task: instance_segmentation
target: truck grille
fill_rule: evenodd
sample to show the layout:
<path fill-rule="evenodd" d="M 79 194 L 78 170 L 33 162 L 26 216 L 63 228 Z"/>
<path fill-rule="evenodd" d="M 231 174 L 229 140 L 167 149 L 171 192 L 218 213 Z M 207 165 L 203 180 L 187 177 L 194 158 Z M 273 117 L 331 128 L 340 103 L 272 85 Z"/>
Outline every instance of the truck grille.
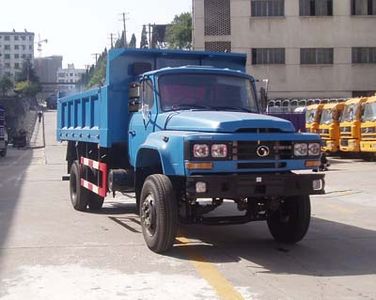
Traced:
<path fill-rule="evenodd" d="M 238 142 L 234 142 L 233 147 L 233 160 L 259 160 L 261 159 L 268 160 L 293 159 L 293 146 L 292 142 L 288 141 L 279 142 L 261 141 L 260 142 L 254 141 L 240 141 Z M 267 167 L 275 167 L 275 164 L 273 162 L 272 166 Z"/>
<path fill-rule="evenodd" d="M 348 145 L 348 140 L 346 139 L 341 139 L 341 146 L 343 146 L 347 147 Z"/>

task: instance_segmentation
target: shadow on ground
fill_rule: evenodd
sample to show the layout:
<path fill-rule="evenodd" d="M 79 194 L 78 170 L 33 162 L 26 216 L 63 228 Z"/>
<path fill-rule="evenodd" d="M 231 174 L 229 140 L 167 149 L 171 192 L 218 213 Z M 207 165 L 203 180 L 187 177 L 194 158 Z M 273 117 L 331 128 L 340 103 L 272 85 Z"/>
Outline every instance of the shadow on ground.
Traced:
<path fill-rule="evenodd" d="M 253 270 L 259 268 L 258 273 L 289 274 L 294 274 L 314 276 L 339 276 L 362 275 L 374 275 L 376 271 L 376 231 L 366 229 L 314 217 L 311 221 L 310 229 L 305 239 L 296 245 L 279 244 L 272 239 L 265 222 L 254 222 L 243 225 L 222 226 L 182 225 L 179 229 L 179 235 L 192 242 L 180 243 L 178 238 L 173 248 L 164 255 L 184 260 L 201 260 L 215 263 L 242 262 L 251 266 Z M 110 219 L 120 225 L 126 230 L 142 234 L 139 218 L 136 214 L 136 206 L 132 203 L 122 203 L 104 209 L 101 213 L 108 214 Z"/>

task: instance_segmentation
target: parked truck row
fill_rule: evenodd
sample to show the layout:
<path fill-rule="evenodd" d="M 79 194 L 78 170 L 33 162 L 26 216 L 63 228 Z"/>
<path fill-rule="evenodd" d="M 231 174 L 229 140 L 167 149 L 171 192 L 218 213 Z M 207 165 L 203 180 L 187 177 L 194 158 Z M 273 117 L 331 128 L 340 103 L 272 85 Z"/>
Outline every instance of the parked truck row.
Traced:
<path fill-rule="evenodd" d="M 324 193 L 324 173 L 294 172 L 298 170 L 312 170 L 320 165 L 320 137 L 313 133 L 298 133 L 290 121 L 262 114 L 255 86 L 255 79 L 245 72 L 246 56 L 242 54 L 190 51 L 123 49 L 109 50 L 105 85 L 82 93 L 61 98 L 57 102 L 57 140 L 67 142 L 66 158 L 71 202 L 74 208 L 81 211 L 101 209 L 105 196 L 120 193 L 134 193 L 140 217 L 143 236 L 148 247 L 155 252 L 167 251 L 173 244 L 179 224 L 240 224 L 252 221 L 266 221 L 272 236 L 278 241 L 295 244 L 305 236 L 310 222 L 310 195 Z M 239 215 L 217 216 L 207 215 L 224 203 L 232 203 Z"/>
<path fill-rule="evenodd" d="M 329 153 L 335 153 L 339 151 L 346 153 L 354 153 L 365 154 L 368 156 L 375 156 L 376 152 L 376 96 L 371 97 L 362 97 L 349 99 L 345 102 L 313 105 L 308 106 L 306 110 L 306 125 L 307 131 L 319 133 L 323 142 L 323 151 Z"/>

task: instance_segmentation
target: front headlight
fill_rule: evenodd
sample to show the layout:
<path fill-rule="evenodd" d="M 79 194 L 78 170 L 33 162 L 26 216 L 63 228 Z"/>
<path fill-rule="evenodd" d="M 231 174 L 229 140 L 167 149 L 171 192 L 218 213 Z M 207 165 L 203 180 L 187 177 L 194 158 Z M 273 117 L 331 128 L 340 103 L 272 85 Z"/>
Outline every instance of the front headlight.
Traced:
<path fill-rule="evenodd" d="M 225 144 L 213 144 L 211 147 L 211 156 L 214 158 L 223 158 L 227 157 L 228 151 L 227 145 Z"/>
<path fill-rule="evenodd" d="M 294 144 L 294 155 L 297 156 L 307 156 L 308 152 L 308 145 L 305 143 L 296 143 L 298 144 Z"/>
<path fill-rule="evenodd" d="M 311 156 L 316 156 L 320 155 L 321 147 L 319 143 L 312 143 L 308 144 L 308 155 Z"/>
<path fill-rule="evenodd" d="M 209 156 L 209 146 L 206 144 L 194 144 L 193 147 L 193 156 L 196 158 L 205 158 Z"/>

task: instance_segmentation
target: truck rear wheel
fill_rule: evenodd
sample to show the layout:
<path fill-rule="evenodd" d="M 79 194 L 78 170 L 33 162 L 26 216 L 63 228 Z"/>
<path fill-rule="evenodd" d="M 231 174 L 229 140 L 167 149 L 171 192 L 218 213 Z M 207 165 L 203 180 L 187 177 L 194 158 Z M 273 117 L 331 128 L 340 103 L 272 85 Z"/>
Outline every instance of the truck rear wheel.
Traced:
<path fill-rule="evenodd" d="M 71 167 L 70 178 L 70 194 L 71 202 L 74 208 L 75 209 L 79 211 L 85 211 L 87 207 L 89 200 L 89 193 L 90 191 L 85 188 L 81 186 L 81 169 L 79 164 L 78 161 L 74 161 Z"/>
<path fill-rule="evenodd" d="M 99 210 L 102 208 L 104 200 L 104 198 L 92 192 L 89 192 L 88 202 L 88 206 L 90 210 Z"/>
<path fill-rule="evenodd" d="M 3 149 L 5 150 L 0 151 L 0 155 L 1 157 L 5 157 L 7 153 L 7 148 Z"/>
<path fill-rule="evenodd" d="M 309 227 L 311 215 L 310 203 L 310 199 L 308 195 L 303 195 L 286 198 L 285 200 L 281 205 L 279 209 L 268 215 L 267 222 L 270 232 L 276 241 L 291 244 L 296 243 L 303 239 Z"/>
<path fill-rule="evenodd" d="M 159 174 L 148 176 L 143 186 L 140 199 L 140 211 L 142 230 L 145 241 L 148 247 L 154 252 L 159 253 L 166 251 L 173 245 L 176 236 L 177 228 L 177 203 L 174 189 L 170 180 L 167 176 Z"/>

